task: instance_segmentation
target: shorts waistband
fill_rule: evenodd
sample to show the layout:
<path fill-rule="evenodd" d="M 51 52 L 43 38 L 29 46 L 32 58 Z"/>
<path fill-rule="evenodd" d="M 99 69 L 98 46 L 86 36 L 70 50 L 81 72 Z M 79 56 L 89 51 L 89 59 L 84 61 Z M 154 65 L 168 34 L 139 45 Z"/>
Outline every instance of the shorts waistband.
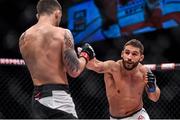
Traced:
<path fill-rule="evenodd" d="M 143 109 L 140 109 L 127 116 L 119 117 L 113 116 L 110 114 L 111 117 L 115 119 L 121 119 L 126 118 L 132 116 L 142 110 Z"/>
<path fill-rule="evenodd" d="M 47 85 L 34 86 L 34 90 L 42 91 L 45 90 L 68 90 L 69 92 L 69 86 L 65 84 L 45 84 Z"/>
<path fill-rule="evenodd" d="M 34 86 L 34 90 L 33 95 L 35 98 L 40 98 L 45 97 L 52 96 L 52 91 L 57 90 L 62 90 L 69 94 L 70 94 L 69 87 L 68 85 L 62 84 L 45 84 L 47 85 Z"/>

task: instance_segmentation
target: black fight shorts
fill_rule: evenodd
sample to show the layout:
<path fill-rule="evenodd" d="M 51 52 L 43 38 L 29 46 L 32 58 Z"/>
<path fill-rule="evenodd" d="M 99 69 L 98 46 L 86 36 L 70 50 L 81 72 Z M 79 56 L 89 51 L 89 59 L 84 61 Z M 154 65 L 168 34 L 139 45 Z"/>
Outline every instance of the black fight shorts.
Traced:
<path fill-rule="evenodd" d="M 74 104 L 71 97 L 70 96 L 69 89 L 67 85 L 57 84 L 47 84 L 49 85 L 34 86 L 34 90 L 32 100 L 32 118 L 37 119 L 77 119 L 77 117 L 75 109 Z M 52 105 L 50 104 L 48 103 L 52 103 Z M 66 102 L 61 102 L 64 101 Z M 53 106 L 54 105 L 56 106 Z"/>

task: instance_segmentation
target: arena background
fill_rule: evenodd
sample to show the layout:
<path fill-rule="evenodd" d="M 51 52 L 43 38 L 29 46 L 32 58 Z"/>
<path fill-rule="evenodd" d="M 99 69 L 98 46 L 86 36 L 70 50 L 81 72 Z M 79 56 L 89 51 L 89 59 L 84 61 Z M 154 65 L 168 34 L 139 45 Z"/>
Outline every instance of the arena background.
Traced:
<path fill-rule="evenodd" d="M 145 47 L 145 55 L 144 64 L 148 64 L 155 63 L 153 64 L 170 63 L 180 63 L 180 58 L 179 54 L 180 48 L 180 26 L 176 26 L 168 29 L 159 29 L 155 31 L 136 35 L 124 35 L 117 38 L 107 39 L 103 41 L 96 42 L 90 43 L 94 48 L 96 52 L 96 57 L 101 60 L 105 60 L 110 59 L 116 60 L 120 58 L 120 54 L 122 47 L 126 41 L 132 38 L 136 38 L 142 41 Z M 30 107 L 31 103 L 31 98 L 33 87 L 30 75 L 28 69 L 23 65 L 4 65 L 0 64 L 0 118 L 15 119 L 20 119 L 31 118 L 31 111 Z M 36 22 L 35 16 L 36 12 L 35 6 L 38 1 L 25 0 L 11 1 L 1 0 L 0 3 L 0 58 L 8 58 L 21 59 L 18 46 L 18 39 L 21 33 Z M 85 70 L 77 79 L 73 79 L 69 77 L 70 88 L 79 118 L 99 119 L 103 119 L 108 118 L 108 106 L 105 87 L 104 88 L 103 74 L 98 74 L 89 70 Z M 161 90 L 161 97 L 157 103 L 148 100 L 146 94 L 144 94 L 144 106 L 148 112 L 151 118 L 172 119 L 179 119 L 180 109 L 179 102 L 180 104 L 180 87 L 180 70 L 169 70 L 167 71 L 154 71 L 157 78 L 157 83 Z M 66 28 L 68 24 L 67 15 L 67 9 L 71 6 L 83 2 L 83 0 L 58 0 L 62 4 L 63 10 L 63 17 L 62 21 L 61 26 Z M 80 44 L 76 44 L 76 47 L 81 46 L 81 42 Z"/>

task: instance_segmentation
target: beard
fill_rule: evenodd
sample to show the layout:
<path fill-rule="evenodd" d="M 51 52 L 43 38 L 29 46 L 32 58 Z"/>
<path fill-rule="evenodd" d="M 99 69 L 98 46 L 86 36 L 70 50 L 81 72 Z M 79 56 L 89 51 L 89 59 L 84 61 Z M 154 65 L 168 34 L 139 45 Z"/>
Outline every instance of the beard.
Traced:
<path fill-rule="evenodd" d="M 57 21 L 55 26 L 58 27 L 59 27 L 59 22 Z"/>
<path fill-rule="evenodd" d="M 131 70 L 135 68 L 135 66 L 136 68 L 139 63 L 139 61 L 137 62 L 133 62 L 125 61 L 124 59 L 122 60 L 123 66 L 126 70 Z"/>

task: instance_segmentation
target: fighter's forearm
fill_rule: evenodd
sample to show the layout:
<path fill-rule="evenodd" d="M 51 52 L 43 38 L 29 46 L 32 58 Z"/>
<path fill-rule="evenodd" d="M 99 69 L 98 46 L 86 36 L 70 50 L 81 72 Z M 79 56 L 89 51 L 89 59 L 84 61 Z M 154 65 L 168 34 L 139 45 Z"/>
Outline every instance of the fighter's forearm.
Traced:
<path fill-rule="evenodd" d="M 86 66 L 87 62 L 85 58 L 81 57 L 79 59 L 79 68 L 77 72 L 77 76 L 79 76 L 82 72 Z"/>
<path fill-rule="evenodd" d="M 92 59 L 94 60 L 89 61 L 87 65 L 86 66 L 87 69 L 92 70 L 98 73 L 104 73 L 104 66 L 103 62 L 96 59 Z"/>
<path fill-rule="evenodd" d="M 69 68 L 68 72 L 71 77 L 75 78 L 79 76 L 82 72 L 84 69 L 86 65 L 86 61 L 85 58 L 81 57 L 79 58 L 78 59 L 78 65 L 77 69 L 72 69 L 70 70 Z"/>
<path fill-rule="evenodd" d="M 158 86 L 156 84 L 156 88 L 155 92 L 148 92 L 148 95 L 149 99 L 150 99 L 155 102 L 157 102 L 159 100 L 160 94 L 160 90 Z"/>

